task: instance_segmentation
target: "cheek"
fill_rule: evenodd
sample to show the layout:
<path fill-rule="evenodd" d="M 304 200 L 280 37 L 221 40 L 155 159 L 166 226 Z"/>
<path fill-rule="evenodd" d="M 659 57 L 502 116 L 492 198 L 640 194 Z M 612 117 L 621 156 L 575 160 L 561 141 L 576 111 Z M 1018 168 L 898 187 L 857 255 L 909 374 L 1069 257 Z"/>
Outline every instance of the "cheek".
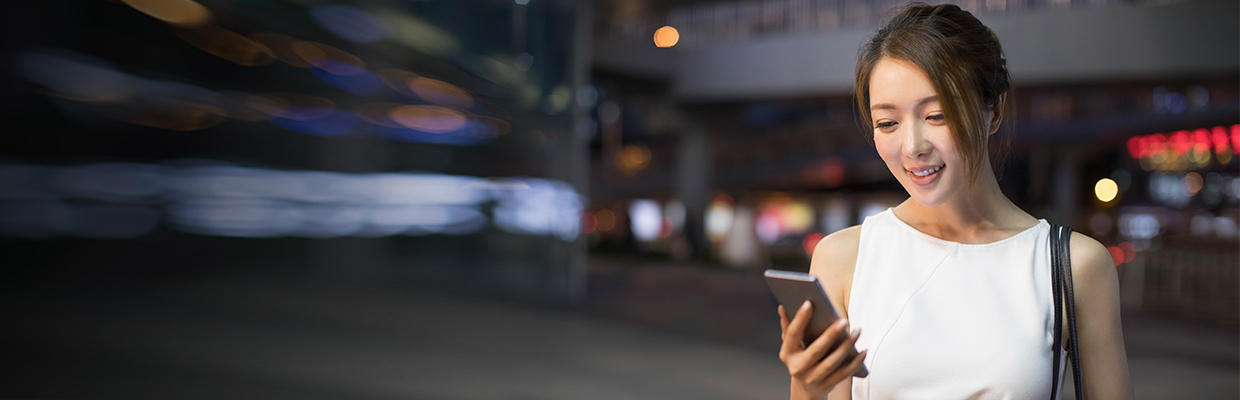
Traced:
<path fill-rule="evenodd" d="M 933 140 L 935 149 L 945 161 L 957 161 L 958 159 L 952 133 L 945 127 L 938 127 L 940 128 L 933 131 Z"/>
<path fill-rule="evenodd" d="M 886 161 L 891 161 L 899 157 L 901 143 L 896 134 L 887 134 L 879 133 L 874 136 L 874 141 L 878 154 Z"/>

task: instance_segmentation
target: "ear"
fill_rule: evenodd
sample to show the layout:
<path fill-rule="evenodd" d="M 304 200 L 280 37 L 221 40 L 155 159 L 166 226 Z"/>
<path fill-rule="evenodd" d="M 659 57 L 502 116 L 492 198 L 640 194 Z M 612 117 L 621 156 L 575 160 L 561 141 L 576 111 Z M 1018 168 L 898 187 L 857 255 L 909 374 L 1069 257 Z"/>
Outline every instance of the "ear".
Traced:
<path fill-rule="evenodd" d="M 994 135 L 1001 126 L 1003 116 L 1003 112 L 1006 103 L 1007 91 L 1006 93 L 1001 94 L 997 103 L 988 112 L 990 119 L 988 129 L 988 135 Z"/>

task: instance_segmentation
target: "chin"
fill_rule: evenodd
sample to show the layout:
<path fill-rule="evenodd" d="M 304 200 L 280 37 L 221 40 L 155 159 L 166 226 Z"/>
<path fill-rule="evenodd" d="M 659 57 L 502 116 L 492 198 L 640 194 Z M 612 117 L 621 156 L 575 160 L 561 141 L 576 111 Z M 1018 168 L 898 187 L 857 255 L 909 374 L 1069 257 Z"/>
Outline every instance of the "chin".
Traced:
<path fill-rule="evenodd" d="M 924 207 L 928 208 L 932 208 L 936 207 L 945 203 L 945 199 L 939 196 L 920 194 L 910 191 L 910 197 L 919 204 Z"/>
<path fill-rule="evenodd" d="M 904 180 L 900 180 L 903 187 L 912 199 L 922 206 L 929 208 L 937 207 L 947 202 L 947 190 L 949 185 L 945 185 L 946 182 L 940 181 L 939 184 L 929 189 Z"/>
<path fill-rule="evenodd" d="M 959 184 L 964 178 L 957 169 L 954 162 L 945 162 L 946 166 L 932 183 L 923 186 L 914 181 L 909 172 L 899 165 L 888 164 L 889 170 L 913 200 L 922 206 L 929 208 L 937 207 L 945 203 L 962 189 Z"/>

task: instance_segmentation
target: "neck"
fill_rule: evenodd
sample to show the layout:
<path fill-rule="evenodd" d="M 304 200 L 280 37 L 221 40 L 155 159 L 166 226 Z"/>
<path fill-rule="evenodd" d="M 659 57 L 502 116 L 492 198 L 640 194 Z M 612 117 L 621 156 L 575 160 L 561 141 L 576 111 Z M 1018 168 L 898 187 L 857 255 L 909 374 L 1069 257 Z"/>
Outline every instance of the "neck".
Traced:
<path fill-rule="evenodd" d="M 1003 194 L 988 160 L 983 160 L 984 168 L 977 181 L 967 190 L 961 192 L 944 203 L 934 207 L 927 207 L 910 198 L 895 208 L 901 219 L 927 233 L 944 239 L 963 242 L 990 242 L 996 237 L 1006 237 L 1008 233 L 1018 232 L 1037 224 L 1037 220 L 1020 209 Z"/>

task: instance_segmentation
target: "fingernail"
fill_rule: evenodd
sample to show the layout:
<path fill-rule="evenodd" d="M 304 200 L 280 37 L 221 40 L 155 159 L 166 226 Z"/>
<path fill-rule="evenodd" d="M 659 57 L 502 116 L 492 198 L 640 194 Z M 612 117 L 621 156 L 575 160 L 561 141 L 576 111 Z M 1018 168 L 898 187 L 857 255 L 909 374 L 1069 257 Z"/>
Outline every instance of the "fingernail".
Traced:
<path fill-rule="evenodd" d="M 845 330 L 848 330 L 849 326 L 849 321 L 845 318 L 841 318 L 838 323 L 839 323 L 841 327 Z"/>
<path fill-rule="evenodd" d="M 811 302 L 808 300 L 807 300 L 802 304 L 801 309 L 808 309 L 810 306 L 811 308 Z"/>
<path fill-rule="evenodd" d="M 851 339 L 855 342 L 859 337 L 861 332 L 861 328 L 857 328 L 852 331 L 850 335 Z"/>

